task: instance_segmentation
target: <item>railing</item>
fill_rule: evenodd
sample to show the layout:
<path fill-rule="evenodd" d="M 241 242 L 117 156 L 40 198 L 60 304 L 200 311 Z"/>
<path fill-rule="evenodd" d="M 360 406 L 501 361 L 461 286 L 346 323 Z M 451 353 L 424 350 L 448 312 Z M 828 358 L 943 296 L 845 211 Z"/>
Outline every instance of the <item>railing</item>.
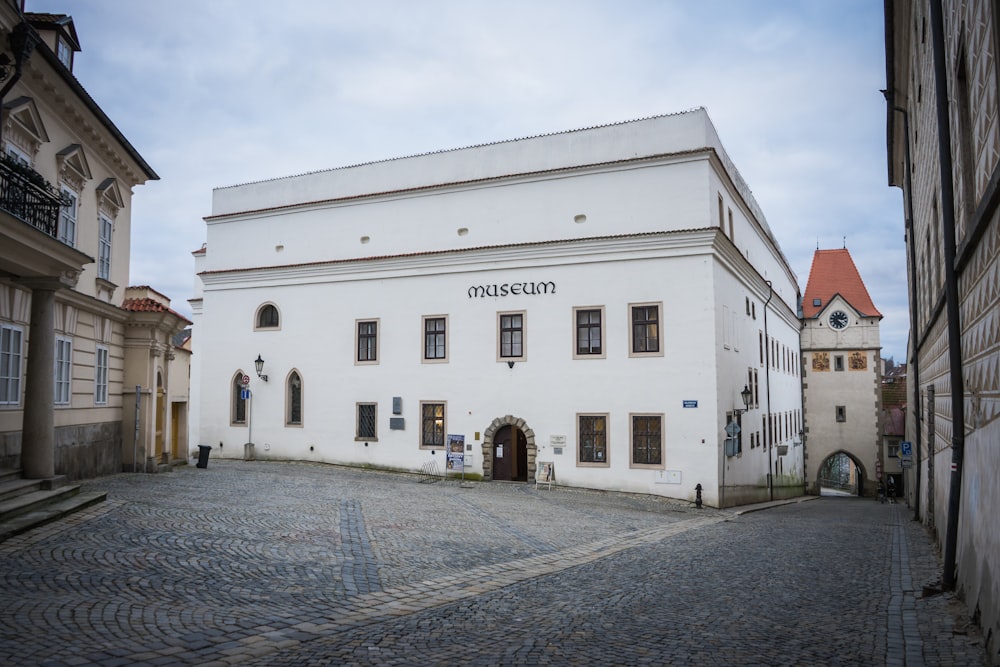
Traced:
<path fill-rule="evenodd" d="M 0 209 L 54 238 L 58 238 L 58 226 L 62 197 L 42 176 L 29 167 L 16 162 L 5 156 L 0 158 Z"/>

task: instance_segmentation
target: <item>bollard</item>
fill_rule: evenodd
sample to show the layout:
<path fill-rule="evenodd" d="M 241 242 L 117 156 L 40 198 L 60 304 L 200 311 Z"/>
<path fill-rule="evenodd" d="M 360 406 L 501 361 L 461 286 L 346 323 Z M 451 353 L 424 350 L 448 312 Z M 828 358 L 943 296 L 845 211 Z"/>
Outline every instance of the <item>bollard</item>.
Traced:
<path fill-rule="evenodd" d="M 700 483 L 695 486 L 696 494 L 696 498 L 695 502 L 696 508 L 702 508 L 702 486 Z"/>

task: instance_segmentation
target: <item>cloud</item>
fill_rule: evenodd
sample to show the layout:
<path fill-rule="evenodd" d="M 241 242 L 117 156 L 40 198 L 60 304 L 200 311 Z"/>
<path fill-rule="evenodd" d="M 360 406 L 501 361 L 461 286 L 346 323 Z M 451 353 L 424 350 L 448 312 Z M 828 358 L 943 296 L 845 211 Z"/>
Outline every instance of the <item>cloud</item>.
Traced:
<path fill-rule="evenodd" d="M 886 355 L 904 358 L 907 326 L 901 196 L 886 185 L 883 22 L 880 4 L 862 1 L 775 0 L 771 2 L 654 0 L 445 1 L 373 0 L 369 2 L 302 0 L 294 3 L 178 0 L 160 4 L 110 0 L 71 7 L 84 50 L 77 58 L 77 77 L 163 179 L 135 190 L 132 282 L 151 284 L 174 298 L 176 308 L 186 313 L 193 282 L 192 251 L 202 245 L 214 187 L 406 155 L 608 123 L 706 106 L 728 152 L 752 189 L 804 289 L 814 248 L 841 247 L 844 238 L 884 318 L 882 336 Z M 28 1 L 31 11 L 66 11 L 64 1 Z"/>

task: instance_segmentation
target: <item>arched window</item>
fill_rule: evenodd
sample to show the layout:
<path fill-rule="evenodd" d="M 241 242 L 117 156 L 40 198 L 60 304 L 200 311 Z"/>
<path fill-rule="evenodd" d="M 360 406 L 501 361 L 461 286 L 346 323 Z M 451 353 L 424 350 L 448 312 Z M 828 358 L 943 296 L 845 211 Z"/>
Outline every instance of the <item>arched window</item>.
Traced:
<path fill-rule="evenodd" d="M 258 309 L 255 322 L 255 329 L 275 329 L 279 327 L 279 316 L 278 309 L 272 304 L 264 304 Z"/>
<path fill-rule="evenodd" d="M 286 424 L 298 426 L 302 425 L 302 381 L 298 372 L 293 370 L 288 377 L 286 385 Z"/>
<path fill-rule="evenodd" d="M 237 371 L 231 385 L 231 403 L 232 407 L 231 416 L 231 423 L 235 425 L 245 425 L 247 422 L 247 402 L 243 395 L 244 386 L 242 381 L 245 374 L 241 371 Z"/>

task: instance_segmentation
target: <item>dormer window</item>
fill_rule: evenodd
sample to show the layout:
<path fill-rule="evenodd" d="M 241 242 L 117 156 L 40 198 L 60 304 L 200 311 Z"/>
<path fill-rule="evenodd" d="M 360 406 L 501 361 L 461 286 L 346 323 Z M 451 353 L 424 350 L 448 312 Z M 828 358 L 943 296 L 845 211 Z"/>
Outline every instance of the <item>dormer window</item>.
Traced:
<path fill-rule="evenodd" d="M 72 71 L 73 67 L 73 49 L 65 39 L 60 36 L 57 40 L 56 54 L 58 59 L 68 70 Z"/>

